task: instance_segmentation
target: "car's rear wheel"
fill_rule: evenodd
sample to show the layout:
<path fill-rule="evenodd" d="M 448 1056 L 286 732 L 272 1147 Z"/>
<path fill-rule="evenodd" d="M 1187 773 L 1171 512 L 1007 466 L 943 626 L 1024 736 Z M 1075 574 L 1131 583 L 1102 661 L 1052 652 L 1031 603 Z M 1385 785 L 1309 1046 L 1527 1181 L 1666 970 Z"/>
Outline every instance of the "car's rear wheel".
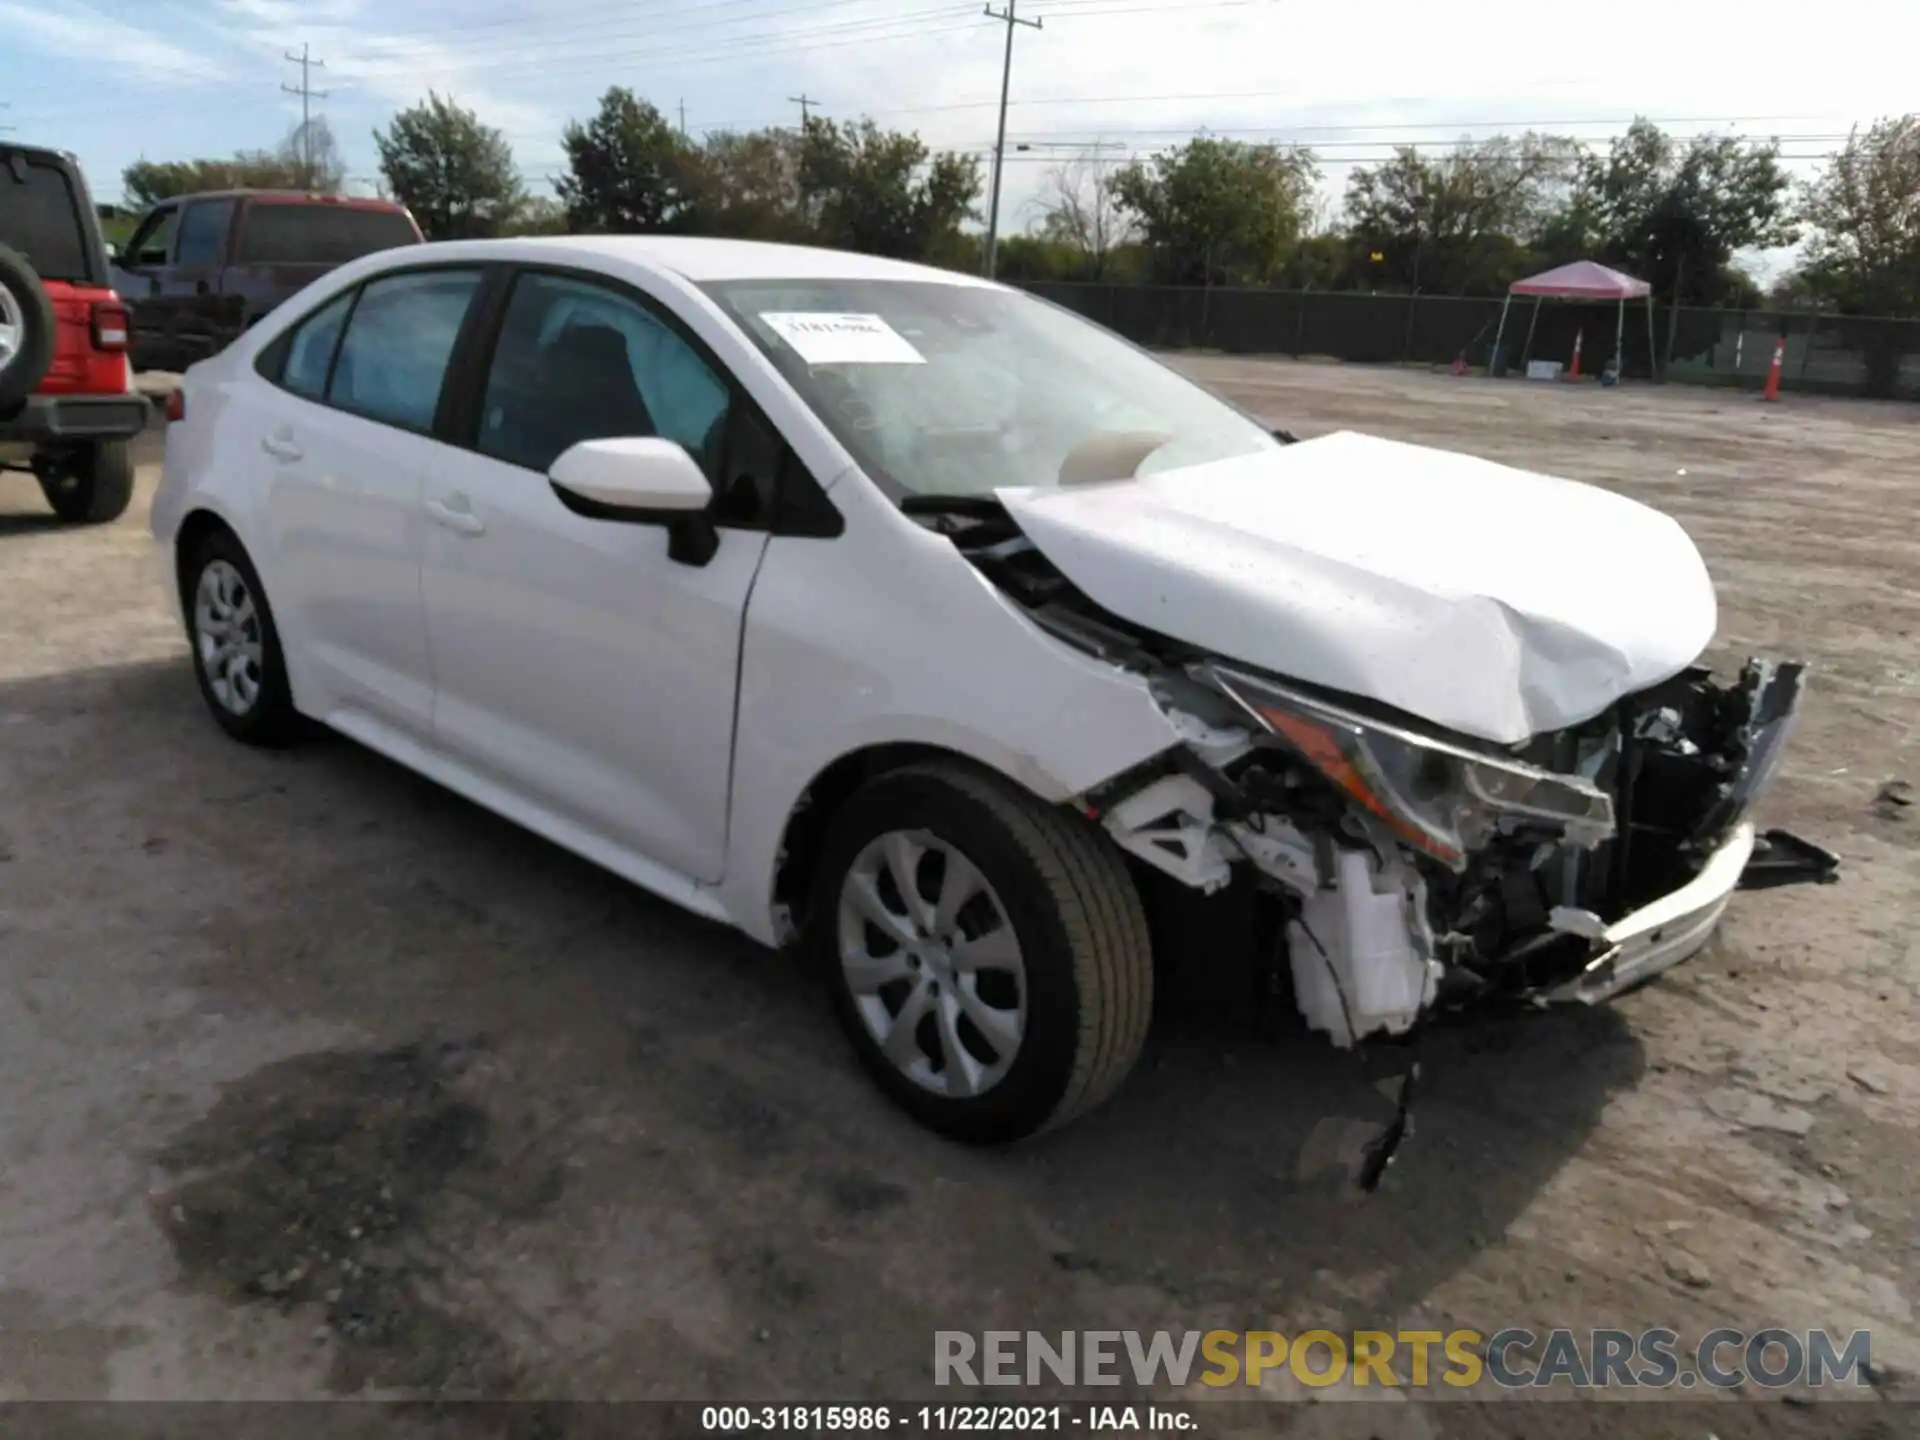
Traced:
<path fill-rule="evenodd" d="M 283 654 L 266 593 L 243 547 L 231 533 L 220 529 L 203 541 L 185 572 L 183 596 L 196 676 L 203 696 L 216 722 L 232 737 L 250 745 L 278 745 L 296 737 L 301 726 L 293 704 Z"/>
<path fill-rule="evenodd" d="M 810 909 L 811 944 L 842 1024 L 863 1063 L 890 1097 L 932 1129 L 975 1143 L 1009 1142 L 1066 1122 L 1105 1099 L 1131 1070 L 1144 1042 L 1152 1006 L 1152 960 L 1143 907 L 1121 857 L 1091 824 L 992 776 L 956 763 L 918 766 L 884 775 L 854 795 L 829 827 Z"/>
<path fill-rule="evenodd" d="M 61 520 L 76 524 L 104 524 L 119 518 L 128 508 L 134 487 L 135 469 L 129 442 L 108 440 L 80 448 L 66 463 L 41 476 L 40 483 L 45 498 Z"/>
<path fill-rule="evenodd" d="M 33 267 L 20 252 L 0 245 L 0 412 L 8 409 L 31 395 L 51 364 L 56 343 L 55 320 L 46 291 Z"/>

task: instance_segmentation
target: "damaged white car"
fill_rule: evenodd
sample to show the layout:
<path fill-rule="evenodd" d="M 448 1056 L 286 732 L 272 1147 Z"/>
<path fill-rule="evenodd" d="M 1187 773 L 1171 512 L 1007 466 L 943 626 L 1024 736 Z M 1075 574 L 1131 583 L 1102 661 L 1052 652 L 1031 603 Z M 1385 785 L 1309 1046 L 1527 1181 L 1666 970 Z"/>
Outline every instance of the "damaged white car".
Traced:
<path fill-rule="evenodd" d="M 339 269 L 185 378 L 152 516 L 210 710 L 236 739 L 278 743 L 305 717 L 332 726 L 685 907 L 775 944 L 804 938 L 859 1055 L 889 1094 L 930 1126 L 973 1141 L 1014 1139 L 1077 1115 L 1112 1091 L 1138 1056 L 1154 1004 L 1153 911 L 1163 894 L 1257 895 L 1252 930 L 1310 1026 L 1338 1045 L 1407 1033 L 1440 1007 L 1486 995 L 1602 1000 L 1697 951 L 1739 885 L 1832 876 L 1833 857 L 1779 833 L 1757 841 L 1749 807 L 1777 769 L 1801 691 L 1800 666 L 1758 662 L 1724 685 L 1693 667 L 1716 629 L 1714 592 L 1696 549 L 1675 522 L 1609 492 L 1346 432 L 1294 444 L 1101 329 L 1029 296 L 954 274 L 830 252 L 701 240 L 596 238 L 460 243 L 389 252 Z M 1161 963 L 1207 965 L 1209 957 L 1162 928 Z"/>

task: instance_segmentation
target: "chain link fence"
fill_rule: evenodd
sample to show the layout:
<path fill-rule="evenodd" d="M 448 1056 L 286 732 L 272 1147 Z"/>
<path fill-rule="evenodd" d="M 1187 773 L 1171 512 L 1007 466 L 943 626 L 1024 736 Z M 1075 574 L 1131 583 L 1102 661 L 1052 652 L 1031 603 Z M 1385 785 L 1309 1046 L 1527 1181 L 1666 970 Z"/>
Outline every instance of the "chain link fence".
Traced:
<path fill-rule="evenodd" d="M 1032 282 L 1024 288 L 1154 348 L 1328 357 L 1357 362 L 1490 365 L 1503 302 L 1499 299 L 1307 291 Z M 1629 302 L 1624 316 L 1624 377 L 1647 379 L 1655 361 L 1663 378 L 1696 383 L 1763 386 L 1777 342 L 1784 342 L 1782 388 L 1824 393 L 1920 400 L 1920 320 L 1823 314 L 1654 306 L 1650 332 L 1646 304 Z M 1504 369 L 1518 372 L 1527 358 L 1570 362 L 1577 335 L 1582 340 L 1582 373 L 1598 374 L 1613 356 L 1622 321 L 1617 305 L 1547 300 L 1535 312 L 1532 300 L 1514 300 L 1501 346 Z"/>

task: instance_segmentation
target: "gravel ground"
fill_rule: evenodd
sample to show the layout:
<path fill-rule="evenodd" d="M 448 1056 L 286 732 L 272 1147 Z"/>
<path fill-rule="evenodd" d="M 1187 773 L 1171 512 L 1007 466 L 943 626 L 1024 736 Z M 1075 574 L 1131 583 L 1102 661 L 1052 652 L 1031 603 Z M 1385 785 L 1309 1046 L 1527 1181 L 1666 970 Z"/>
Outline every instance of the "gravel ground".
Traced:
<path fill-rule="evenodd" d="M 1678 1406 L 1613 1406 L 1591 1434 L 1787 1433 L 1913 1434 L 1920 1379 L 1916 992 L 1920 814 L 1875 796 L 1920 769 L 1920 408 L 1696 392 L 1530 386 L 1360 368 L 1197 358 L 1183 363 L 1259 413 L 1308 435 L 1351 426 L 1602 482 L 1670 510 L 1700 541 L 1722 588 L 1721 662 L 1754 650 L 1806 657 L 1818 668 L 1793 757 L 1765 815 L 1841 852 L 1844 884 L 1744 896 L 1709 952 L 1611 1009 L 1492 1019 L 1439 1033 L 1428 1047 L 1416 1132 L 1377 1194 L 1360 1198 L 1309 1163 L 1329 1127 L 1383 1118 L 1368 1066 L 1297 1034 L 1250 1036 L 1229 1004 L 1170 1015 L 1141 1070 L 1115 1103 L 1061 1134 L 1007 1153 L 968 1153 L 918 1132 L 871 1092 L 797 967 L 644 895 L 342 740 L 264 755 L 229 744 L 203 714 L 145 537 L 150 463 L 132 514 L 100 531 L 56 529 L 25 476 L 0 483 L 0 1347 L 0 1399 L 280 1398 L 355 1392 L 670 1399 L 930 1397 L 934 1329 L 1674 1326 L 1870 1328 L 1879 1383 L 1863 1406 L 1721 1405 L 1711 1427 Z M 1433 1406 L 1338 1433 L 1520 1435 L 1514 1406 Z M 1333 1435 L 1338 1405 L 1259 1407 L 1256 1430 Z"/>

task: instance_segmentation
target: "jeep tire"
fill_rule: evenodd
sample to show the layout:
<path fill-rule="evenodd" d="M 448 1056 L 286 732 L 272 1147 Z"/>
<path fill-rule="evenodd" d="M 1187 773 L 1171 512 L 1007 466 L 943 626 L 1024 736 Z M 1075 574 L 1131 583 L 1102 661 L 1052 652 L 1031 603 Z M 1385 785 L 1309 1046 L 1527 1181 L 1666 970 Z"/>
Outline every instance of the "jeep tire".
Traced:
<path fill-rule="evenodd" d="M 32 394 L 53 361 L 56 339 L 55 317 L 44 286 L 24 255 L 0 244 L 0 414 L 4 414 Z"/>
<path fill-rule="evenodd" d="M 40 476 L 42 492 L 60 520 L 75 524 L 105 524 L 118 518 L 128 509 L 134 485 L 135 469 L 129 441 L 97 441 L 74 450 L 70 460 L 59 468 Z"/>

